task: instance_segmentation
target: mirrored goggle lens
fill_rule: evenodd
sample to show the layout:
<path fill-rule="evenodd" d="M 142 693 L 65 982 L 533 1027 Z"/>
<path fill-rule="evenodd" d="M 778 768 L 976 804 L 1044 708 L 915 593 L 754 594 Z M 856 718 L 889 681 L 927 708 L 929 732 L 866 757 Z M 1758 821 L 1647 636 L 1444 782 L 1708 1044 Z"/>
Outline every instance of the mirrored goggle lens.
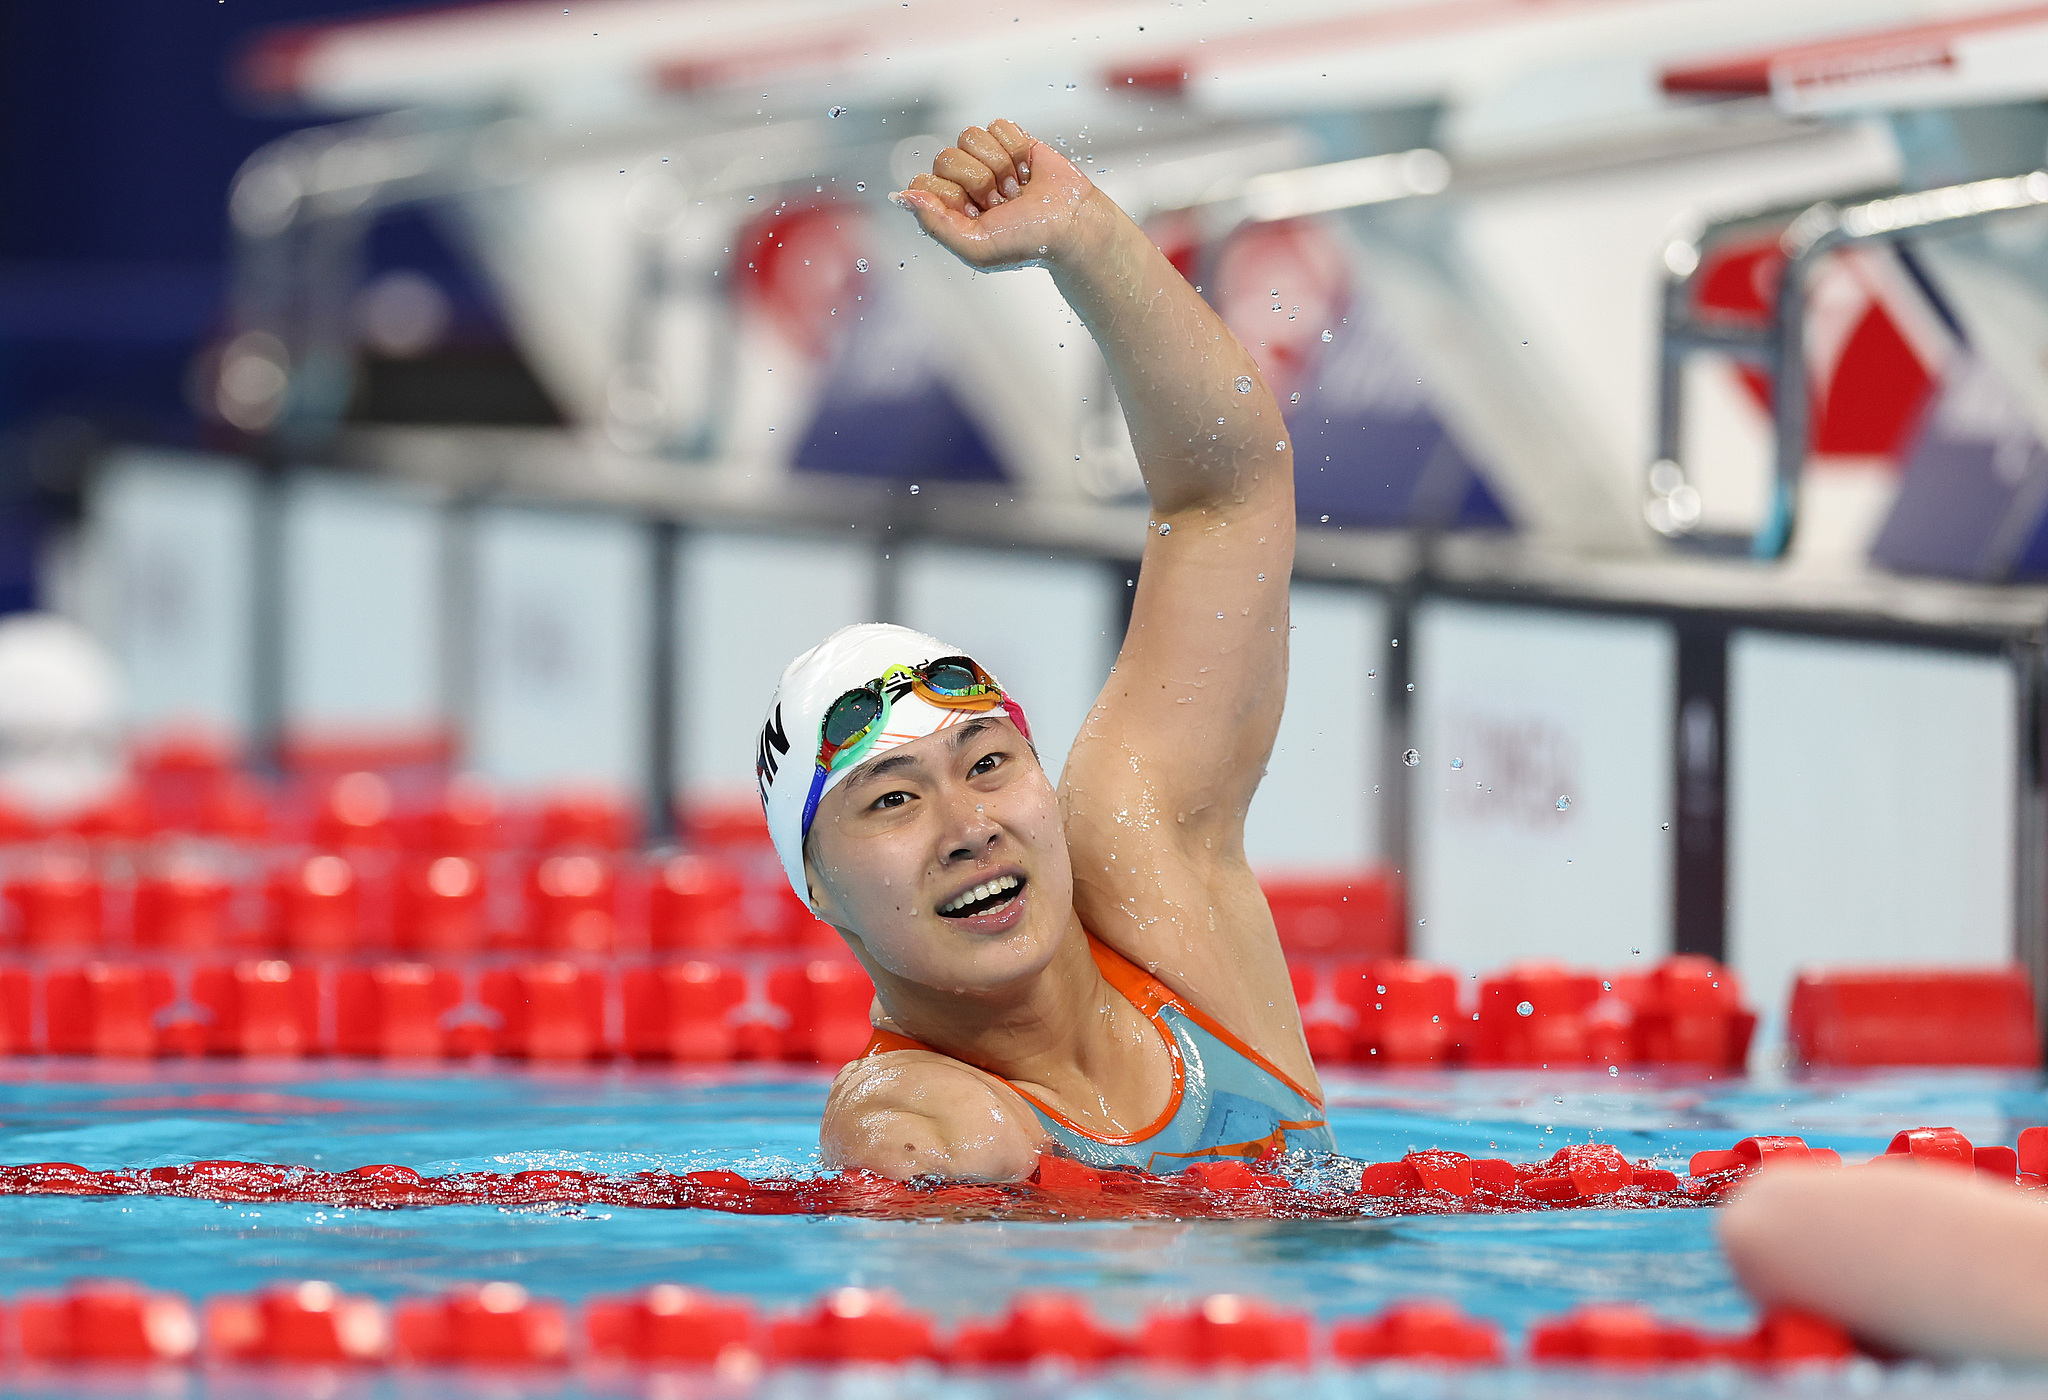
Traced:
<path fill-rule="evenodd" d="M 923 669 L 923 678 L 931 689 L 942 694 L 957 695 L 972 693 L 984 685 L 975 664 L 963 658 L 946 658 L 931 663 Z"/>
<path fill-rule="evenodd" d="M 836 749 L 850 742 L 878 719 L 881 711 L 881 698 L 869 690 L 848 692 L 838 699 L 828 711 L 823 728 L 823 737 L 829 746 Z"/>

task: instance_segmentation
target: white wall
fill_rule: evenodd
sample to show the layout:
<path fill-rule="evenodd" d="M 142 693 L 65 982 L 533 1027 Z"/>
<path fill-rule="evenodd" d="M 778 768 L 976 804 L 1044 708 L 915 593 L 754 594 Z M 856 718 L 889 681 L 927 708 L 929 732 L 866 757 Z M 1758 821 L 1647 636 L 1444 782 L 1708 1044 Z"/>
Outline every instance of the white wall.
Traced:
<path fill-rule="evenodd" d="M 1025 709 L 1042 762 L 1055 778 L 1108 674 L 1120 637 L 1121 602 L 1112 595 L 1119 583 L 1108 566 L 1099 562 L 1012 551 L 918 544 L 902 552 L 898 587 L 900 621 L 960 648 L 992 672 Z"/>
<path fill-rule="evenodd" d="M 131 450 L 109 458 L 94 483 L 88 529 L 90 566 L 97 574 L 91 620 L 113 651 L 126 676 L 132 721 L 143 728 L 168 722 L 199 721 L 246 741 L 252 725 L 252 676 L 254 631 L 253 544 L 257 507 L 255 477 L 247 466 L 232 460 L 185 453 Z"/>
<path fill-rule="evenodd" d="M 1663 622 L 1434 600 L 1417 608 L 1412 638 L 1411 733 L 1420 764 L 1403 770 L 1412 812 L 1413 947 L 1419 956 L 1478 973 L 1518 959 L 1545 958 L 1601 967 L 1645 966 L 1670 950 L 1672 726 L 1676 640 Z"/>
<path fill-rule="evenodd" d="M 678 779 L 691 793 L 751 794 L 755 791 L 754 754 L 770 696 L 790 660 L 842 626 L 874 619 L 876 554 L 869 546 L 836 540 L 703 531 L 686 533 L 679 542 L 676 575 L 680 635 L 678 651 Z"/>
<path fill-rule="evenodd" d="M 1794 972 L 1802 963 L 1996 965 L 2013 960 L 2016 697 L 2013 671 L 2003 660 L 1905 646 L 1741 632 L 1730 643 L 1728 746 L 1729 957 L 1759 1012 L 1782 1015 Z"/>
<path fill-rule="evenodd" d="M 649 728 L 652 555 L 650 534 L 640 522 L 592 512 L 491 507 L 478 510 L 473 521 L 476 623 L 469 757 L 475 769 L 516 789 L 586 781 L 637 793 L 646 787 Z"/>
<path fill-rule="evenodd" d="M 1380 831 L 1384 690 L 1386 678 L 1387 608 L 1380 595 L 1360 588 L 1298 583 L 1291 588 L 1291 659 L 1286 709 L 1266 775 L 1247 816 L 1245 839 L 1248 858 L 1257 870 L 1352 869 L 1378 861 L 1382 848 Z"/>
<path fill-rule="evenodd" d="M 283 507 L 284 591 L 284 709 L 288 727 L 321 730 L 421 732 L 440 723 L 443 713 L 441 638 L 442 530 L 438 506 L 431 498 L 393 486 L 308 474 L 288 486 Z"/>

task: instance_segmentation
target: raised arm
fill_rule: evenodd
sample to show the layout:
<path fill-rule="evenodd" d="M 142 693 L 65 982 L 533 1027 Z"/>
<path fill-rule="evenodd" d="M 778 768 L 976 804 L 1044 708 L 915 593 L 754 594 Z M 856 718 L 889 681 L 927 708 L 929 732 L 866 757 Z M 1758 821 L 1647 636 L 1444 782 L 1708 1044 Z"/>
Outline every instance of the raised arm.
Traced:
<path fill-rule="evenodd" d="M 1277 403 L 1247 351 L 1131 219 L 1058 152 L 1004 121 L 969 130 L 900 196 L 933 238 L 976 268 L 1042 264 L 1092 333 L 1111 370 L 1152 503 L 1131 623 L 1113 672 L 1069 757 L 1061 786 L 1078 911 L 1090 929 L 1197 1001 L 1303 1083 L 1314 1078 L 1286 970 L 1262 894 L 1244 861 L 1242 825 L 1277 731 L 1286 691 L 1289 580 L 1295 536 L 1291 443 Z"/>
<path fill-rule="evenodd" d="M 928 233 L 974 267 L 1042 264 L 1092 333 L 1108 362 L 1153 506 L 1131 621 L 1114 673 L 1069 764 L 1067 787 L 1088 800 L 1090 789 L 1126 789 L 1130 754 L 1140 759 L 1144 784 L 1182 844 L 1196 850 L 1237 850 L 1244 815 L 1274 738 L 1286 688 L 1288 580 L 1294 545 L 1293 461 L 1279 406 L 1244 347 L 1132 220 L 1059 153 L 1005 121 L 970 130 L 899 198 L 915 210 Z"/>

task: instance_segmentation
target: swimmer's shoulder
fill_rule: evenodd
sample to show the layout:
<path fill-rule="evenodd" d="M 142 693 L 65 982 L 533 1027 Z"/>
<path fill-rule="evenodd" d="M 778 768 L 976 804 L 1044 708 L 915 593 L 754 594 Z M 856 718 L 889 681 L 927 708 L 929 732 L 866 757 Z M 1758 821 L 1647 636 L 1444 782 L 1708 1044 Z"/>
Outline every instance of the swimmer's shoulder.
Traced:
<path fill-rule="evenodd" d="M 842 1069 L 832 1085 L 821 1126 L 821 1146 L 827 1166 L 865 1170 L 898 1179 L 929 1175 L 986 1180 L 1019 1180 L 1028 1175 L 1050 1140 L 1028 1104 L 999 1079 L 960 1061 L 925 1049 L 901 1049 L 857 1059 Z"/>

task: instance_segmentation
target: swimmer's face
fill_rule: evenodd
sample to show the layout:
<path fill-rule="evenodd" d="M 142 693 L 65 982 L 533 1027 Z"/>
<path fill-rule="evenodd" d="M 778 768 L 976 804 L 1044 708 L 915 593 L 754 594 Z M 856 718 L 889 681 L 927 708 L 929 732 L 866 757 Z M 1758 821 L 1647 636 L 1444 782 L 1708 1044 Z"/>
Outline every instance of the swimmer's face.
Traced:
<path fill-rule="evenodd" d="M 805 860 L 811 888 L 826 921 L 850 934 L 879 969 L 919 985 L 964 992 L 992 989 L 1036 972 L 1049 961 L 1072 916 L 1072 878 L 1056 794 L 1027 741 L 1007 718 L 981 717 L 905 744 L 861 765 L 824 797 L 814 820 Z"/>

